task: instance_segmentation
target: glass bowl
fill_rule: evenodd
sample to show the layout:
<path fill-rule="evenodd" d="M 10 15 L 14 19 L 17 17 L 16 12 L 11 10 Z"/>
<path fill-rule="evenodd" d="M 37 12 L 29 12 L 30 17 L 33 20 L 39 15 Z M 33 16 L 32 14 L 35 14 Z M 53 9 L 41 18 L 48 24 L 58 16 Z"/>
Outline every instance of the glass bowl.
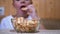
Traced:
<path fill-rule="evenodd" d="M 22 17 L 15 17 L 11 20 L 13 25 L 13 26 L 15 30 L 15 31 L 20 32 L 35 32 L 39 31 L 40 20 L 32 19 L 25 19 Z"/>

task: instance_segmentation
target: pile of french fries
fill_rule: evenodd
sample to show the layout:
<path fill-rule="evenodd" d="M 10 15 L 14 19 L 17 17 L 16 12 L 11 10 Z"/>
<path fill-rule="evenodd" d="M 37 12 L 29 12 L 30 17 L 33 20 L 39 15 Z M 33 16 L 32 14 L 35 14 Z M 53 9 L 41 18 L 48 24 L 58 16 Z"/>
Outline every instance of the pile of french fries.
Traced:
<path fill-rule="evenodd" d="M 24 19 L 23 17 L 16 17 L 12 19 L 12 22 L 14 27 L 16 31 L 23 32 L 30 32 L 35 31 L 36 28 L 38 24 L 38 21 L 33 19 L 31 20 Z"/>

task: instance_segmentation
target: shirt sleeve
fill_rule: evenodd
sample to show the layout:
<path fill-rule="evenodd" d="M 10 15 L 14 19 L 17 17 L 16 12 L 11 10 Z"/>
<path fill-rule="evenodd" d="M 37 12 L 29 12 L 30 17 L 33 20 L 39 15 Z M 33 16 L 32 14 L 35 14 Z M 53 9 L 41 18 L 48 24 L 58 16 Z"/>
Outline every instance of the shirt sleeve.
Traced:
<path fill-rule="evenodd" d="M 1 20 L 0 29 L 2 29 L 6 28 L 5 25 L 6 27 L 5 22 L 5 20 L 3 19 Z"/>
<path fill-rule="evenodd" d="M 1 20 L 0 29 L 13 29 L 13 27 L 11 21 L 11 17 L 6 17 L 8 18 L 4 18 Z"/>

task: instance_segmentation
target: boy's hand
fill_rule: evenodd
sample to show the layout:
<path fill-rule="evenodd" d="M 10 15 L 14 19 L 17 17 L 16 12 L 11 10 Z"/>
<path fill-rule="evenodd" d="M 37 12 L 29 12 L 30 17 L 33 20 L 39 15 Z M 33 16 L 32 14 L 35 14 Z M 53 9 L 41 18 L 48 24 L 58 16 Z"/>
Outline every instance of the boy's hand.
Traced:
<path fill-rule="evenodd" d="M 27 14 L 29 14 L 29 17 L 30 15 L 33 19 L 37 19 L 38 17 L 36 14 L 36 13 L 35 9 L 33 5 L 30 5 L 27 7 L 29 10 Z"/>

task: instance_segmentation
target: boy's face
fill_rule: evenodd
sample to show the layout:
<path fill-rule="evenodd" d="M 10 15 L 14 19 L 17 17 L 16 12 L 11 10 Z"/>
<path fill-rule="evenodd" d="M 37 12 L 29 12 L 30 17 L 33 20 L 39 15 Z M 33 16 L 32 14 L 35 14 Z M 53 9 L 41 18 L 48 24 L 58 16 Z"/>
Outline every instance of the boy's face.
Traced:
<path fill-rule="evenodd" d="M 28 6 L 31 2 L 31 0 L 14 0 L 13 3 L 14 7 L 17 9 L 19 9 L 23 6 Z"/>

